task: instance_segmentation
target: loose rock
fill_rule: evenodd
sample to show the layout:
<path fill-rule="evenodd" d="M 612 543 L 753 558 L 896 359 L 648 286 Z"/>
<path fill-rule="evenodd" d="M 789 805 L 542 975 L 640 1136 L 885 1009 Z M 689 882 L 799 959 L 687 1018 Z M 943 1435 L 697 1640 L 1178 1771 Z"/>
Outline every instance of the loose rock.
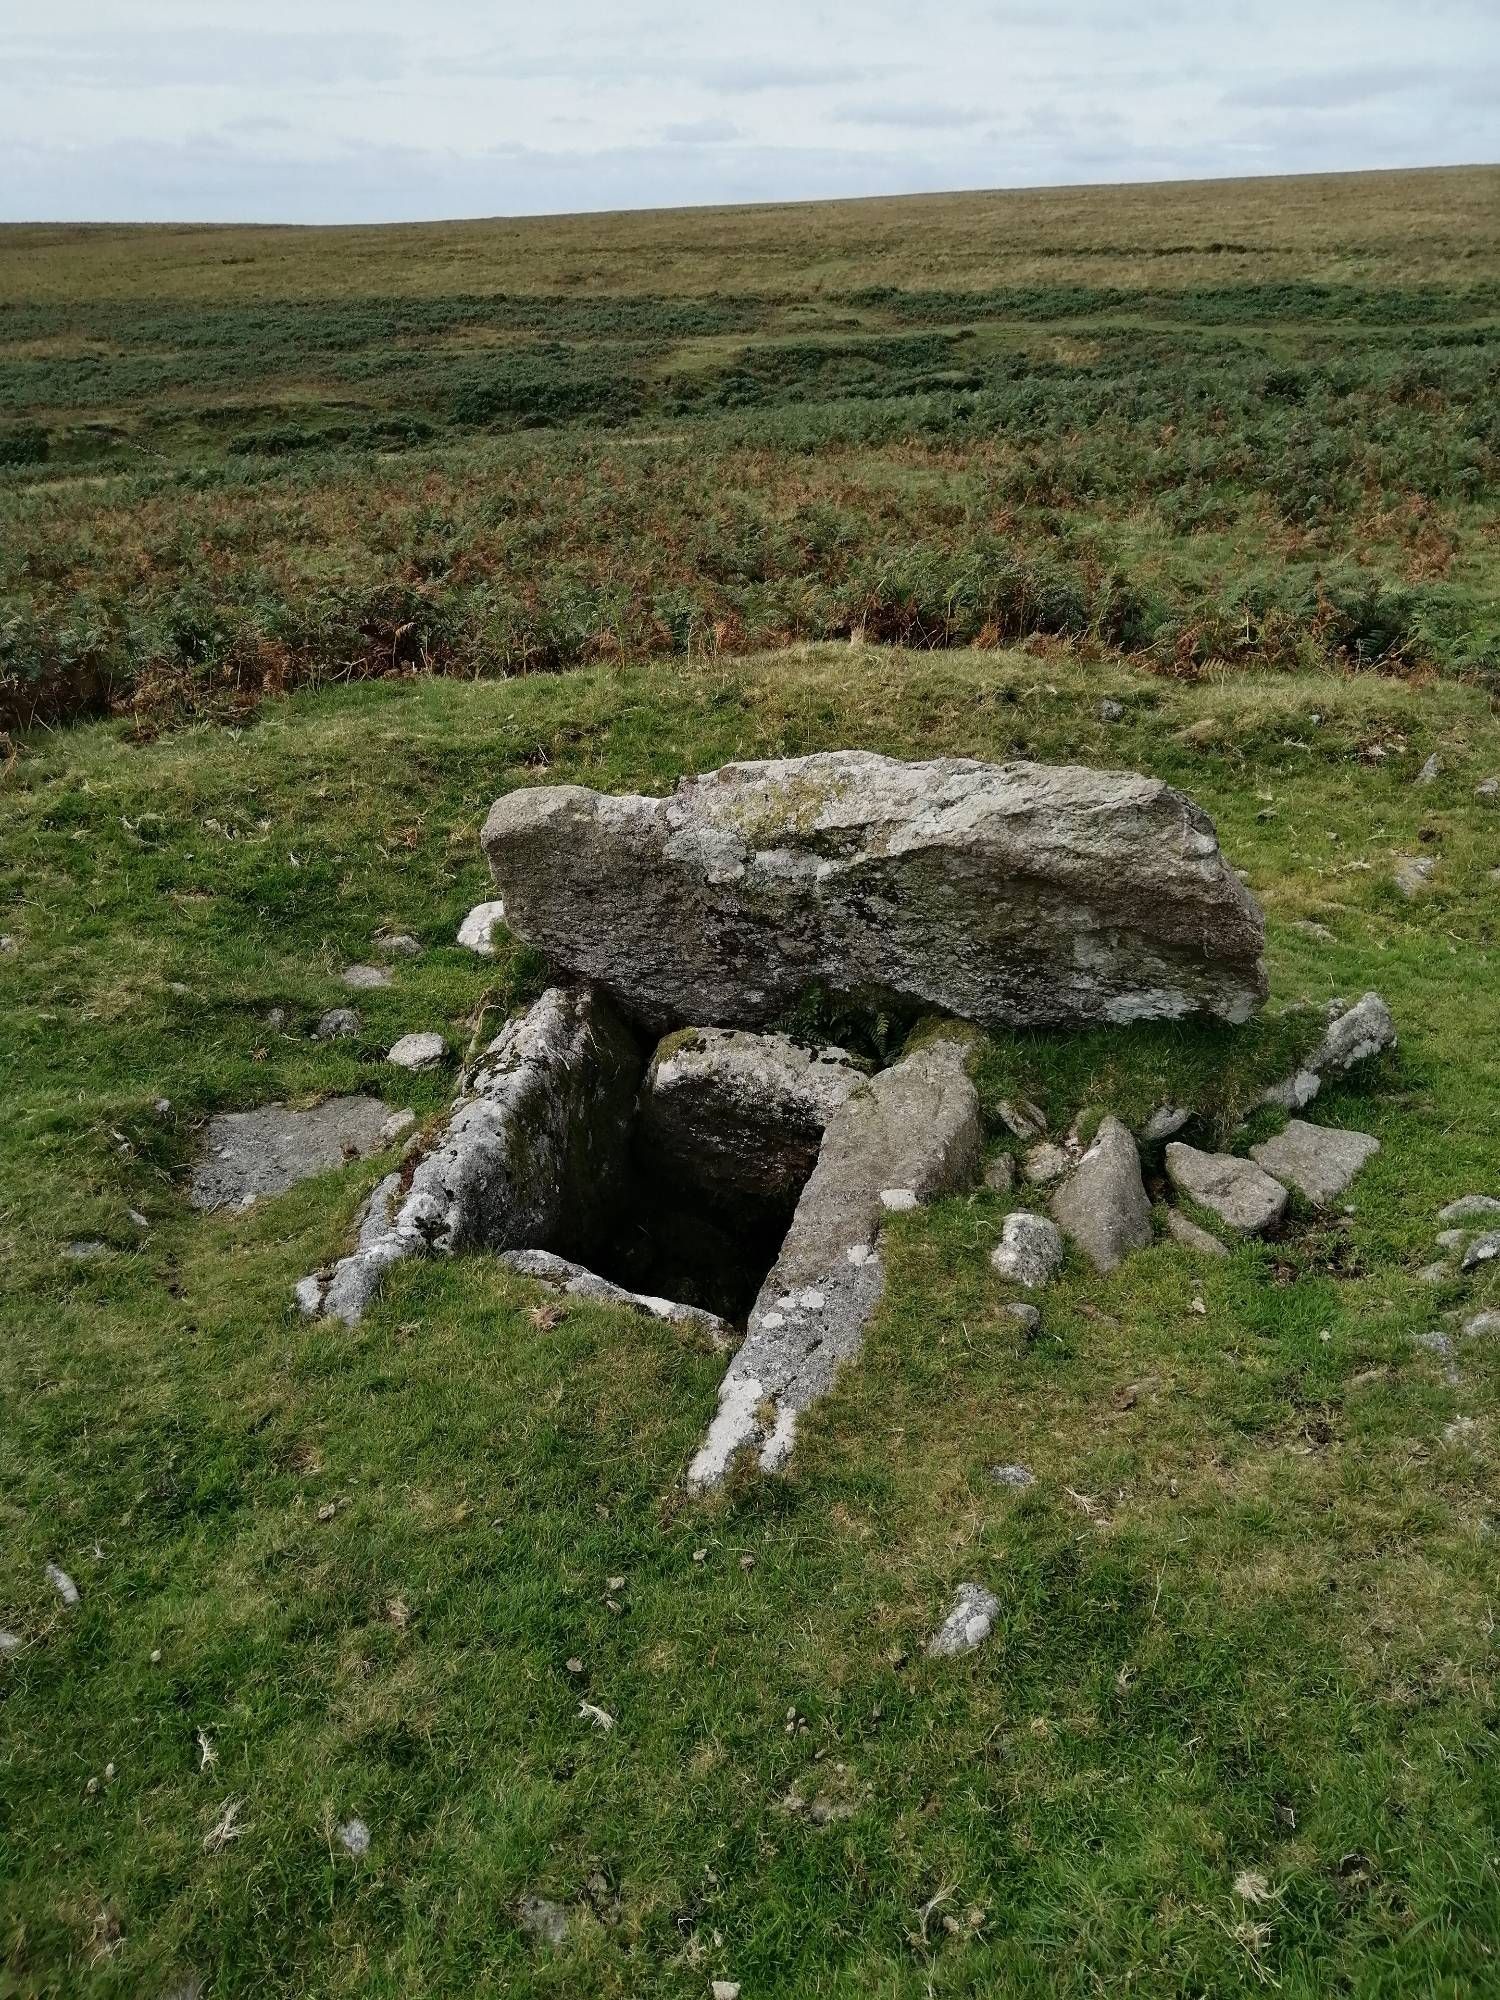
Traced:
<path fill-rule="evenodd" d="M 9 1655 L 21 1650 L 24 1643 L 20 1635 L 8 1630 L 0 1630 L 0 1656 Z"/>
<path fill-rule="evenodd" d="M 371 1836 L 367 1824 L 357 1817 L 342 1824 L 338 1829 L 338 1837 L 345 1850 L 353 1857 L 360 1858 L 368 1852 L 371 1842 Z"/>
<path fill-rule="evenodd" d="M 1424 787 L 1432 784 L 1440 774 L 1442 768 L 1441 761 L 1437 753 L 1432 753 L 1424 761 L 1414 780 L 1415 785 Z"/>
<path fill-rule="evenodd" d="M 1438 1211 L 1438 1220 L 1444 1224 L 1456 1224 L 1474 1221 L 1482 1221 L 1491 1216 L 1500 1216 L 1500 1200 L 1484 1194 L 1471 1194 L 1454 1200 Z"/>
<path fill-rule="evenodd" d="M 55 1563 L 49 1562 L 45 1566 L 45 1575 L 65 1605 L 69 1607 L 76 1607 L 80 1601 L 80 1593 L 73 1579 Z"/>
<path fill-rule="evenodd" d="M 1191 1108 L 1164 1103 L 1153 1113 L 1143 1128 L 1140 1135 L 1143 1143 L 1154 1144 L 1174 1137 L 1190 1122 L 1193 1115 Z"/>
<path fill-rule="evenodd" d="M 704 1309 L 649 1295 L 632 1292 L 592 1272 L 585 1267 L 553 1253 L 532 1249 L 503 1252 L 500 1259 L 507 1267 L 563 1293 L 596 1302 L 623 1305 L 670 1323 L 693 1327 L 708 1335 L 713 1345 L 727 1350 L 735 1346 L 735 1333 L 722 1319 Z"/>
<path fill-rule="evenodd" d="M 999 1485 L 1023 1491 L 1035 1483 L 1035 1476 L 1028 1468 L 1019 1464 L 996 1465 L 990 1468 L 989 1476 L 993 1482 Z"/>
<path fill-rule="evenodd" d="M 278 1103 L 250 1112 L 221 1114 L 206 1126 L 190 1186 L 191 1205 L 200 1210 L 250 1207 L 259 1198 L 280 1193 L 303 1180 L 373 1154 L 386 1143 L 382 1135 L 393 1108 L 378 1099 L 362 1096 L 332 1098 L 304 1111 Z"/>
<path fill-rule="evenodd" d="M 376 939 L 377 945 L 387 956 L 413 958 L 421 955 L 422 945 L 417 938 L 408 934 L 398 934 Z"/>
<path fill-rule="evenodd" d="M 492 931 L 505 920 L 505 903 L 497 900 L 481 903 L 473 908 L 463 921 L 457 934 L 457 943 L 479 956 L 489 958 L 496 956 Z"/>
<path fill-rule="evenodd" d="M 356 1009 L 345 1007 L 330 1009 L 322 1015 L 314 1030 L 314 1039 L 327 1040 L 359 1037 L 363 1032 L 363 1018 Z"/>
<path fill-rule="evenodd" d="M 66 1244 L 63 1254 L 70 1262 L 93 1262 L 107 1255 L 109 1247 L 104 1241 L 97 1239 L 77 1239 Z"/>
<path fill-rule="evenodd" d="M 927 1653 L 932 1658 L 954 1657 L 976 1650 L 991 1635 L 999 1610 L 998 1598 L 978 1583 L 968 1582 L 958 1587 L 951 1608 L 941 1627 L 928 1642 Z"/>
<path fill-rule="evenodd" d="M 1042 1321 L 1040 1312 L 1035 1306 L 1022 1302 L 1011 1302 L 1004 1308 L 1008 1315 L 1019 1323 L 1028 1336 L 1035 1336 L 1041 1329 Z"/>
<path fill-rule="evenodd" d="M 392 974 L 388 969 L 369 965 L 352 965 L 345 968 L 341 976 L 344 985 L 352 990 L 375 990 L 388 987 L 392 984 Z"/>
<path fill-rule="evenodd" d="M 1486 1310 L 1474 1315 L 1465 1322 L 1462 1329 L 1465 1338 L 1492 1337 L 1500 1334 L 1500 1311 Z"/>
<path fill-rule="evenodd" d="M 400 1038 L 388 1051 L 387 1060 L 399 1067 L 416 1072 L 428 1070 L 441 1065 L 447 1054 L 447 1045 L 443 1035 L 429 1031 L 409 1034 Z"/>
<path fill-rule="evenodd" d="M 1259 1102 L 1295 1111 L 1307 1106 L 1318 1094 L 1325 1076 L 1341 1074 L 1395 1046 L 1397 1038 L 1393 1020 L 1380 994 L 1368 991 L 1352 1008 L 1339 1007 L 1331 1014 L 1323 1040 L 1300 1071 L 1264 1092 Z"/>
<path fill-rule="evenodd" d="M 1000 1100 L 996 1113 L 1011 1135 L 1023 1141 L 1039 1139 L 1045 1135 L 1048 1128 L 1046 1115 L 1038 1106 L 1027 1100 Z"/>
<path fill-rule="evenodd" d="M 1008 1192 L 1015 1184 L 1015 1157 L 1005 1150 L 992 1155 L 984 1169 L 984 1185 L 990 1191 L 1000 1193 Z"/>
<path fill-rule="evenodd" d="M 1484 1234 L 1474 1239 L 1463 1254 L 1460 1264 L 1461 1272 L 1468 1273 L 1500 1257 L 1500 1230 Z"/>
<path fill-rule="evenodd" d="M 1197 1254 L 1223 1259 L 1230 1255 L 1227 1246 L 1218 1238 L 1192 1221 L 1178 1210 L 1172 1209 L 1167 1212 L 1166 1225 L 1169 1235 L 1181 1246 Z"/>
<path fill-rule="evenodd" d="M 1423 893 L 1429 886 L 1436 867 L 1436 858 L 1407 856 L 1399 859 L 1393 875 L 1396 886 L 1407 899 L 1412 899 Z"/>
<path fill-rule="evenodd" d="M 1210 1154 L 1175 1141 L 1166 1148 L 1166 1168 L 1173 1185 L 1238 1232 L 1252 1235 L 1272 1226 L 1283 1214 L 1287 1199 L 1287 1189 L 1251 1161 L 1227 1154 Z"/>
<path fill-rule="evenodd" d="M 1475 796 L 1480 802 L 1491 805 L 1500 804 L 1500 775 L 1488 777 L 1475 787 Z"/>
<path fill-rule="evenodd" d="M 568 1913 L 561 1905 L 533 1894 L 521 1897 L 516 1907 L 517 1920 L 522 1930 L 539 1941 L 558 1947 L 565 1942 L 569 1923 Z"/>
<path fill-rule="evenodd" d="M 1051 1141 L 1045 1141 L 1029 1149 L 1024 1158 L 1022 1168 L 1025 1179 L 1033 1185 L 1044 1186 L 1059 1180 L 1074 1165 L 1073 1156 L 1065 1148 Z"/>
<path fill-rule="evenodd" d="M 1111 698 L 1104 698 L 1097 703 L 1096 712 L 1099 720 L 1112 724 L 1123 720 L 1126 712 L 1123 704 Z"/>
<path fill-rule="evenodd" d="M 1005 1219 L 1000 1243 L 991 1254 L 991 1264 L 997 1273 L 1030 1289 L 1042 1288 L 1058 1273 L 1063 1261 L 1063 1242 L 1055 1225 L 1045 1217 L 1019 1210 Z"/>
<path fill-rule="evenodd" d="M 755 1027 L 780 1015 L 813 985 L 898 1006 L 929 1007 L 986 1025 L 1077 1025 L 1206 1014 L 1243 1022 L 1265 998 L 1262 913 L 1223 860 L 1210 819 L 1188 799 L 1151 778 L 1023 763 L 993 766 L 956 758 L 910 764 L 854 750 L 733 766 L 682 782 L 670 798 L 606 797 L 577 786 L 522 787 L 496 802 L 482 836 L 511 930 L 569 972 L 600 981 L 628 1013 L 662 1029 L 682 1021 Z"/>
<path fill-rule="evenodd" d="M 1052 1218 L 1102 1275 L 1114 1271 L 1130 1251 L 1146 1247 L 1152 1240 L 1151 1211 L 1143 1184 L 1135 1139 L 1123 1122 L 1108 1116 L 1076 1168 L 1051 1199 Z"/>
<path fill-rule="evenodd" d="M 1380 1150 L 1380 1142 L 1368 1134 L 1318 1126 L 1293 1118 L 1281 1134 L 1251 1149 L 1250 1157 L 1282 1183 L 1289 1182 L 1315 1204 L 1323 1207 L 1345 1191 L 1368 1160 Z"/>

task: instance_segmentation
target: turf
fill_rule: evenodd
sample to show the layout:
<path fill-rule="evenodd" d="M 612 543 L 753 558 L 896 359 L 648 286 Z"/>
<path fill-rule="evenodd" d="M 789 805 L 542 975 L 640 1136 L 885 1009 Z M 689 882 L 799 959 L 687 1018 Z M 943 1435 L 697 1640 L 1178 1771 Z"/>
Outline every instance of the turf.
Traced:
<path fill-rule="evenodd" d="M 144 744 L 124 720 L 28 738 L 0 796 L 0 1258 L 0 1624 L 25 1642 L 0 1662 L 0 1992 L 21 1995 L 497 1995 L 702 1996 L 721 1977 L 753 1996 L 1224 1994 L 1471 1996 L 1498 1984 L 1493 1545 L 1500 1347 L 1457 1341 L 1454 1380 L 1419 1337 L 1499 1299 L 1494 1279 L 1422 1285 L 1441 1202 L 1494 1183 L 1500 1039 L 1495 917 L 1500 815 L 1473 791 L 1500 763 L 1492 698 L 1469 679 L 1235 668 L 1185 681 L 1071 650 L 925 652 L 845 644 L 735 660 L 680 657 L 469 685 L 430 677 L 303 693 L 265 706 L 247 730 L 197 724 Z M 1345 1217 L 1296 1212 L 1282 1238 L 1205 1269 L 1161 1242 L 1103 1281 L 1070 1264 L 1028 1342 L 987 1262 L 1009 1199 L 980 1191 L 891 1224 L 889 1293 L 863 1354 L 804 1428 L 789 1475 L 689 1504 L 680 1485 L 723 1365 L 679 1330 L 595 1306 L 558 1307 L 480 1258 L 405 1268 L 359 1330 L 300 1321 L 289 1285 L 339 1248 L 375 1160 L 234 1216 L 192 1217 L 182 1195 L 196 1127 L 210 1111 L 367 1085 L 439 1119 L 452 1074 L 395 1082 L 380 1053 L 400 1031 L 440 1025 L 460 1050 L 538 980 L 523 952 L 483 965 L 452 946 L 458 920 L 486 888 L 475 836 L 497 791 L 549 779 L 652 789 L 729 758 L 850 743 L 905 754 L 1031 755 L 1158 772 L 1201 800 L 1268 910 L 1273 1009 L 1256 1027 L 991 1037 L 981 1073 L 986 1113 L 1021 1088 L 1054 1120 L 1190 1095 L 1216 1143 L 1309 1027 L 1294 1005 L 1379 987 L 1397 1016 L 1400 1050 L 1319 1101 L 1316 1115 L 1380 1137 Z M 310 1038 L 344 965 L 393 929 L 422 939 L 351 1044 Z M 974 1577 L 1001 1599 L 995 1640 L 965 1662 L 922 1655 L 955 1585 Z M 1401 853 L 1437 861 L 1428 893 L 1408 903 L 1390 881 Z M 527 1933 L 524 1897 L 567 1911 L 562 1945 Z M 987 1473 L 1015 1460 L 1037 1475 L 1019 1495 Z M 50 1560 L 80 1585 L 71 1611 L 45 1581 Z M 372 1841 L 356 1861 L 336 1830 L 357 1815 Z"/>
<path fill-rule="evenodd" d="M 695 657 L 860 634 L 917 646 L 990 645 L 1039 634 L 1175 671 L 1372 664 L 1494 680 L 1500 661 L 1494 496 L 1500 476 L 1500 169 L 1480 169 L 368 230 L 0 229 L 0 726 L 125 708 L 144 721 L 246 711 L 265 691 L 415 670 L 478 677 L 677 654 Z"/>

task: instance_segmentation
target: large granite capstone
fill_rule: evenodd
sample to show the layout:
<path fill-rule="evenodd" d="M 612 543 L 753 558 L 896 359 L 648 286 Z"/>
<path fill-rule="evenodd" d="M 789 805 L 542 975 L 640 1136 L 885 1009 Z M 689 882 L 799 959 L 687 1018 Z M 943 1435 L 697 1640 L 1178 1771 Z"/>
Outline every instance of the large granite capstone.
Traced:
<path fill-rule="evenodd" d="M 604 795 L 575 785 L 521 788 L 496 801 L 482 836 L 510 929 L 564 972 L 598 982 L 628 1014 L 658 1031 L 680 1024 L 756 1026 L 775 1020 L 814 985 L 864 1003 L 940 1011 L 985 1025 L 1083 1025 L 1202 1014 L 1243 1022 L 1266 998 L 1261 911 L 1223 858 L 1211 820 L 1188 797 L 1151 778 L 1079 768 L 945 759 L 910 764 L 858 750 L 736 765 L 683 781 L 668 798 Z"/>

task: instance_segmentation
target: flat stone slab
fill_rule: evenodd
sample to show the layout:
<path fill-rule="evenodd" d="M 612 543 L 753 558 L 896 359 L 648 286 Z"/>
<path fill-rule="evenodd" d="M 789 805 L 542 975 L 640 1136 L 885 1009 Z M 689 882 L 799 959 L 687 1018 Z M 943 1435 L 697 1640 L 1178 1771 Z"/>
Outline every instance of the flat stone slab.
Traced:
<path fill-rule="evenodd" d="M 1272 1226 L 1285 1212 L 1287 1189 L 1252 1161 L 1228 1154 L 1210 1154 L 1179 1142 L 1171 1142 L 1166 1149 L 1166 1168 L 1173 1185 L 1241 1234 L 1256 1234 Z"/>
<path fill-rule="evenodd" d="M 1370 1135 L 1354 1131 L 1323 1127 L 1293 1118 L 1282 1133 L 1251 1149 L 1250 1157 L 1276 1179 L 1295 1186 L 1312 1202 L 1323 1207 L 1344 1192 L 1370 1158 L 1380 1150 L 1380 1142 Z"/>
<path fill-rule="evenodd" d="M 333 1098 L 303 1111 L 278 1103 L 253 1111 L 218 1115 L 205 1126 L 190 1186 L 190 1203 L 199 1210 L 245 1209 L 262 1197 L 278 1194 L 304 1180 L 374 1154 L 386 1144 L 385 1124 L 393 1115 L 393 1107 L 368 1095 Z"/>
<path fill-rule="evenodd" d="M 1130 1251 L 1147 1247 L 1153 1239 L 1150 1204 L 1144 1189 L 1136 1140 L 1126 1126 L 1115 1117 L 1105 1118 L 1089 1148 L 1050 1202 L 1053 1219 L 1101 1275 L 1114 1271 Z"/>
<path fill-rule="evenodd" d="M 521 787 L 496 801 L 482 837 L 511 931 L 566 971 L 600 982 L 628 1014 L 660 1030 L 686 1022 L 754 1028 L 778 1018 L 813 985 L 866 1002 L 937 1011 L 987 1025 L 1087 1025 L 1204 1014 L 1243 1022 L 1266 998 L 1262 912 L 1222 856 L 1211 820 L 1194 802 L 1156 780 L 1130 774 L 1021 762 L 998 766 L 957 758 L 910 763 L 854 750 L 735 765 L 681 782 L 670 797 L 606 796 L 578 786 Z"/>

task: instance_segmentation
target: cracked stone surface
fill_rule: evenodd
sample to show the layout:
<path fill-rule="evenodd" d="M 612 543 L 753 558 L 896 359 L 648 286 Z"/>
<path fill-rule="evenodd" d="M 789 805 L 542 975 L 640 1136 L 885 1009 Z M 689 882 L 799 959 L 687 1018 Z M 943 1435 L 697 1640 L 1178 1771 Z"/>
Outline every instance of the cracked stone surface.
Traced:
<path fill-rule="evenodd" d="M 752 1449 L 762 1472 L 776 1470 L 793 1449 L 798 1415 L 827 1391 L 840 1364 L 859 1350 L 866 1327 L 884 1292 L 884 1273 L 878 1250 L 885 1190 L 909 1189 L 919 1204 L 970 1183 L 978 1176 L 982 1139 L 977 1095 L 968 1072 L 974 1037 L 962 1029 L 941 1029 L 890 1068 L 860 1083 L 829 1121 L 813 1174 L 804 1188 L 782 1248 L 751 1312 L 746 1339 L 725 1375 L 715 1416 L 687 1474 L 689 1487 L 700 1492 L 720 1483 L 738 1451 Z"/>
<path fill-rule="evenodd" d="M 911 764 L 861 751 L 839 752 L 737 765 L 682 781 L 669 797 L 605 796 L 578 786 L 521 787 L 496 801 L 482 836 L 511 931 L 571 973 L 603 983 L 627 1013 L 661 1031 L 683 1021 L 745 1027 L 773 1021 L 815 983 L 869 1002 L 935 1010 L 987 1025 L 1081 1025 L 1206 1014 L 1239 1023 L 1265 1000 L 1262 912 L 1222 856 L 1211 820 L 1190 799 L 1151 778 L 1072 767 L 946 759 Z"/>
<path fill-rule="evenodd" d="M 697 1328 L 708 1336 L 715 1348 L 731 1349 L 738 1338 L 726 1322 L 702 1308 L 627 1290 L 575 1262 L 549 1252 L 530 1248 L 504 1252 L 499 1260 L 509 1268 L 565 1294 L 594 1302 L 623 1305 L 670 1323 Z"/>
<path fill-rule="evenodd" d="M 1017 1211 L 1005 1219 L 999 1244 L 991 1254 L 991 1264 L 998 1274 L 1031 1289 L 1038 1289 L 1048 1284 L 1061 1268 L 1064 1253 L 1062 1237 L 1056 1226 L 1045 1217 L 1026 1211 Z"/>
<path fill-rule="evenodd" d="M 683 1030 L 666 1038 L 654 1053 L 641 1092 L 638 1137 L 644 1155 L 674 1177 L 721 1201 L 778 1205 L 792 1202 L 814 1168 L 828 1120 L 866 1079 L 864 1069 L 844 1050 L 806 1048 L 781 1035 L 711 1028 Z"/>
<path fill-rule="evenodd" d="M 956 1591 L 952 1606 L 943 1623 L 927 1644 L 927 1654 L 934 1658 L 955 1657 L 974 1651 L 990 1637 L 999 1611 L 999 1600 L 988 1590 L 975 1582 L 965 1582 Z"/>
<path fill-rule="evenodd" d="M 1331 1011 L 1325 1036 L 1302 1069 L 1265 1091 L 1259 1101 L 1293 1111 L 1302 1109 L 1318 1095 L 1325 1077 L 1339 1074 L 1396 1046 L 1397 1034 L 1389 1009 L 1378 993 L 1370 990 L 1350 1008 L 1337 1003 Z"/>
<path fill-rule="evenodd" d="M 309 1109 L 297 1110 L 279 1102 L 250 1112 L 220 1114 L 205 1126 L 190 1186 L 191 1205 L 200 1210 L 245 1209 L 264 1196 L 276 1195 L 306 1179 L 374 1154 L 385 1146 L 384 1129 L 394 1107 L 370 1096 L 348 1096 L 329 1099 Z"/>
<path fill-rule="evenodd" d="M 376 1224 L 367 1208 L 356 1250 L 337 1265 L 316 1309 L 354 1324 L 361 1318 L 392 1265 L 413 1255 L 444 1254 L 470 1249 L 546 1248 L 560 1229 L 584 1236 L 612 1198 L 624 1165 L 642 1060 L 633 1038 L 595 989 L 554 987 L 500 1032 L 468 1079 L 442 1137 L 417 1167 L 400 1205 Z"/>
<path fill-rule="evenodd" d="M 1254 1162 L 1232 1155 L 1207 1153 L 1175 1141 L 1166 1150 L 1167 1173 L 1174 1186 L 1224 1221 L 1229 1227 L 1242 1234 L 1256 1234 L 1272 1226 L 1284 1214 L 1288 1190 Z"/>
<path fill-rule="evenodd" d="M 1081 1160 L 1050 1201 L 1053 1219 L 1101 1275 L 1114 1271 L 1130 1251 L 1148 1247 L 1153 1238 L 1150 1204 L 1144 1189 L 1136 1140 L 1119 1119 L 1107 1116 Z"/>
<path fill-rule="evenodd" d="M 1250 1150 L 1250 1157 L 1276 1179 L 1295 1186 L 1313 1203 L 1324 1207 L 1347 1189 L 1368 1160 L 1380 1151 L 1380 1142 L 1370 1135 L 1349 1130 L 1321 1127 L 1293 1117 L 1283 1132 Z"/>

